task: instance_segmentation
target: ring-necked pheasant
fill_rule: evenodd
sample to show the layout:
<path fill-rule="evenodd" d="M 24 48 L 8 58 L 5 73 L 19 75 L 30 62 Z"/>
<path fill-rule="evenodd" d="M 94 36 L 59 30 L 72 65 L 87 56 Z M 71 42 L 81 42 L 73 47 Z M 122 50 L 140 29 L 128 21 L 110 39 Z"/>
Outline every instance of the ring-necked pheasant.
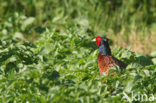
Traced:
<path fill-rule="evenodd" d="M 97 46 L 99 46 L 98 61 L 98 66 L 100 74 L 101 75 L 102 75 L 104 71 L 106 75 L 108 75 L 108 71 L 110 68 L 118 65 L 121 69 L 125 69 L 127 65 L 121 61 L 111 55 L 111 50 L 109 46 L 108 39 L 103 37 L 97 36 L 96 38 L 96 42 Z"/>

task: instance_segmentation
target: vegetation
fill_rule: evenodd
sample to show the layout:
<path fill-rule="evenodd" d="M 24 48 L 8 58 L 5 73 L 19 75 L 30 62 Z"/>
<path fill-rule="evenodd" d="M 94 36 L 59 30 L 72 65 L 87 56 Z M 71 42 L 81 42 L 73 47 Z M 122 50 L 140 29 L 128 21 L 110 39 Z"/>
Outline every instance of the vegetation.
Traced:
<path fill-rule="evenodd" d="M 75 103 L 79 102 L 82 103 L 109 102 L 113 103 L 122 102 L 126 103 L 129 100 L 122 99 L 124 91 L 130 98 L 132 91 L 135 94 L 147 94 L 149 97 L 152 93 L 156 97 L 156 84 L 154 83 L 156 76 L 156 42 L 155 29 L 156 25 L 155 18 L 156 14 L 155 13 L 156 9 L 154 0 L 142 0 L 140 1 L 134 0 L 127 1 L 121 0 L 55 0 L 1 0 L 0 3 L 0 102 L 3 103 L 21 102 L 40 103 L 54 103 L 58 102 L 60 103 L 67 102 Z M 106 76 L 100 76 L 97 65 L 97 57 L 98 49 L 95 43 L 91 41 L 98 35 L 104 35 L 113 40 L 111 41 L 112 47 L 112 52 L 115 57 L 123 61 L 128 65 L 125 71 L 121 71 L 118 67 L 112 69 L 108 72 L 115 72 L 114 76 L 110 75 Z M 131 51 L 131 48 L 137 53 Z M 124 49 L 119 47 L 127 47 Z"/>

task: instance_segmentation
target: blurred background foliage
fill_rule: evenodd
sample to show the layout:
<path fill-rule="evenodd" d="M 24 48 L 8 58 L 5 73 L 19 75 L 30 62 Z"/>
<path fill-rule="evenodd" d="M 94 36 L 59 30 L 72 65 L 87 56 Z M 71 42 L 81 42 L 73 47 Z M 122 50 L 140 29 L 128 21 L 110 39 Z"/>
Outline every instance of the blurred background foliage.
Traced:
<path fill-rule="evenodd" d="M 91 34 L 96 35 L 94 34 L 101 35 L 108 35 L 109 38 L 113 39 L 114 43 L 114 47 L 120 46 L 125 47 L 128 45 L 131 45 L 133 51 L 148 53 L 156 49 L 155 44 L 156 46 L 156 38 L 155 34 L 156 28 L 156 4 L 155 0 L 131 0 L 127 1 L 123 0 L 24 0 L 0 0 L 0 38 L 9 38 L 16 37 L 25 38 L 28 40 L 33 41 L 40 37 L 40 34 L 45 31 L 45 28 L 50 28 L 48 29 L 54 30 L 54 29 L 58 32 L 63 32 L 67 29 L 73 26 L 82 26 Z"/>
<path fill-rule="evenodd" d="M 1 21 L 5 20 L 9 17 L 14 17 L 15 12 L 28 17 L 34 17 L 36 21 L 34 25 L 41 27 L 59 26 L 71 25 L 75 23 L 81 23 L 85 25 L 89 26 L 90 29 L 96 32 L 100 30 L 104 30 L 107 31 L 108 29 L 112 29 L 115 31 L 119 31 L 123 28 L 137 26 L 137 28 L 151 27 L 152 25 L 155 21 L 155 16 L 156 16 L 155 12 L 156 10 L 155 5 L 155 0 L 132 0 L 128 1 L 120 0 L 116 1 L 116 0 L 67 0 L 29 0 L 25 1 L 17 0 L 1 0 L 0 9 L 1 13 Z"/>

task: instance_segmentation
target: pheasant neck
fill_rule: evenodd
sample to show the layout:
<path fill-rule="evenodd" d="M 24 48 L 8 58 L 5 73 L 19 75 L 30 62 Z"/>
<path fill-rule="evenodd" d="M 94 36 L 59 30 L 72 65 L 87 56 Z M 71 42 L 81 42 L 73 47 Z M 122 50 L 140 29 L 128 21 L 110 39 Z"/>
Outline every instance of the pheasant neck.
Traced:
<path fill-rule="evenodd" d="M 109 45 L 105 45 L 104 44 L 100 45 L 99 49 L 99 53 L 103 54 L 104 55 L 111 55 L 111 51 Z"/>

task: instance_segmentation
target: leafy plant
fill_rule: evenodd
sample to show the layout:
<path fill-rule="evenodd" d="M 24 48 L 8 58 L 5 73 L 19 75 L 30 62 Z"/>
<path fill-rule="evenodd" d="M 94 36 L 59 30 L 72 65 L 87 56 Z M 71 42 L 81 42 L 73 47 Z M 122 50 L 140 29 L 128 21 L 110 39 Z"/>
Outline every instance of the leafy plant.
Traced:
<path fill-rule="evenodd" d="M 0 42 L 1 53 L 0 57 L 1 63 L 0 85 L 1 97 L 0 101 L 3 102 L 67 102 L 108 102 L 125 101 L 127 100 L 122 100 L 123 92 L 125 92 L 129 95 L 132 91 L 149 94 L 153 93 L 155 96 L 156 90 L 155 85 L 153 82 L 155 79 L 155 70 L 156 66 L 152 64 L 145 66 L 141 64 L 148 61 L 148 59 L 138 61 L 138 58 L 142 59 L 132 52 L 128 50 L 121 49 L 113 50 L 113 55 L 129 64 L 125 71 L 122 71 L 118 68 L 113 68 L 108 72 L 115 72 L 114 76 L 110 75 L 106 77 L 105 76 L 101 77 L 98 70 L 97 63 L 97 48 L 93 42 L 91 41 L 93 37 L 86 35 L 85 31 L 77 32 L 78 27 L 69 29 L 66 33 L 58 33 L 55 31 L 50 31 L 47 29 L 45 33 L 43 33 L 41 38 L 33 44 L 28 42 L 19 43 L 17 40 L 8 40 Z M 113 93 L 110 92 L 113 90 Z"/>
<path fill-rule="evenodd" d="M 125 92 L 130 97 L 132 92 L 137 95 L 140 94 L 146 94 L 148 95 L 153 94 L 156 98 L 156 86 L 155 82 L 156 74 L 156 54 L 154 50 L 150 55 L 144 55 L 132 52 L 130 48 L 122 49 L 124 48 L 112 49 L 112 55 L 128 64 L 127 68 L 123 71 L 118 67 L 110 69 L 109 74 L 115 73 L 114 76 L 110 75 L 106 76 L 100 76 L 99 73 L 97 63 L 97 57 L 98 49 L 96 45 L 92 40 L 97 35 L 104 35 L 108 36 L 113 35 L 115 38 L 121 35 L 128 44 L 129 32 L 136 33 L 140 32 L 147 35 L 144 31 L 149 30 L 149 35 L 154 32 L 153 28 L 155 27 L 155 9 L 153 0 L 146 0 L 140 1 L 132 0 L 128 2 L 120 0 L 116 1 L 112 0 L 76 0 L 78 1 L 70 0 L 44 0 L 6 0 L 1 0 L 0 7 L 0 83 L 0 103 L 44 103 L 98 103 L 121 103 L 121 102 L 125 103 L 129 101 L 122 98 Z M 154 39 L 148 39 L 152 44 Z M 154 45 L 147 45 L 154 48 Z M 142 35 L 137 35 L 137 37 L 142 37 Z M 119 39 L 114 39 L 116 40 L 121 42 Z M 144 45 L 143 40 L 142 45 Z"/>

